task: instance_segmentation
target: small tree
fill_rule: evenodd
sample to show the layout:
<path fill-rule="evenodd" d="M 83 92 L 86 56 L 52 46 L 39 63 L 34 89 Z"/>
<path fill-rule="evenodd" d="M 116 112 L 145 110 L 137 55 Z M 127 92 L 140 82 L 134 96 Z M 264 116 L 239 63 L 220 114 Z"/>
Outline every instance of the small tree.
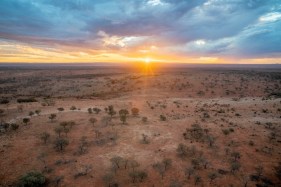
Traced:
<path fill-rule="evenodd" d="M 160 117 L 161 122 L 162 121 L 166 121 L 167 120 L 166 116 L 165 116 L 161 114 Z"/>
<path fill-rule="evenodd" d="M 162 179 L 164 178 L 165 171 L 165 167 L 163 163 L 159 162 L 156 163 L 151 166 L 160 174 Z"/>
<path fill-rule="evenodd" d="M 40 137 L 40 138 L 44 143 L 45 144 L 46 144 L 50 137 L 50 134 L 46 132 L 43 132 Z"/>
<path fill-rule="evenodd" d="M 135 160 L 130 160 L 129 163 L 130 168 L 131 167 L 134 172 L 135 168 L 139 167 L 141 165 Z"/>
<path fill-rule="evenodd" d="M 148 144 L 149 143 L 148 136 L 149 135 L 142 134 L 142 141 L 140 141 L 144 144 Z"/>
<path fill-rule="evenodd" d="M 57 138 L 54 143 L 55 145 L 55 149 L 57 149 L 59 151 L 63 151 L 65 148 L 69 143 L 70 142 L 66 139 L 62 138 Z"/>
<path fill-rule="evenodd" d="M 278 166 L 274 167 L 275 171 L 275 174 L 278 179 L 281 180 L 281 161 L 280 163 L 279 161 Z"/>
<path fill-rule="evenodd" d="M 178 146 L 177 150 L 176 150 L 179 157 L 183 158 L 187 156 L 188 152 L 187 150 L 187 146 L 181 143 L 178 145 Z"/>
<path fill-rule="evenodd" d="M 98 113 L 102 110 L 100 109 L 95 107 L 94 109 L 93 107 L 93 111 L 97 114 L 100 114 Z"/>
<path fill-rule="evenodd" d="M 19 127 L 19 125 L 15 123 L 12 123 L 11 126 L 12 130 L 16 131 Z"/>
<path fill-rule="evenodd" d="M 62 132 L 64 131 L 64 128 L 60 126 L 56 127 L 54 130 L 58 135 L 60 137 Z"/>
<path fill-rule="evenodd" d="M 234 159 L 234 161 L 237 161 L 240 157 L 240 153 L 238 152 L 232 152 L 231 155 Z"/>
<path fill-rule="evenodd" d="M 30 121 L 30 118 L 23 118 L 23 122 L 26 126 Z"/>
<path fill-rule="evenodd" d="M 238 162 L 235 161 L 231 163 L 231 168 L 230 168 L 232 173 L 234 173 L 234 172 L 239 170 L 241 166 L 239 162 Z"/>
<path fill-rule="evenodd" d="M 212 172 L 208 174 L 208 178 L 210 179 L 210 183 L 212 183 L 212 181 L 216 179 L 218 177 L 216 172 Z"/>
<path fill-rule="evenodd" d="M 113 173 L 109 173 L 105 174 L 102 178 L 105 184 L 109 187 L 111 187 L 112 183 L 114 183 L 113 180 L 114 182 L 114 177 Z"/>
<path fill-rule="evenodd" d="M 50 114 L 49 118 L 51 121 L 52 123 L 54 120 L 57 116 L 56 114 Z"/>
<path fill-rule="evenodd" d="M 172 160 L 168 158 L 164 158 L 166 159 L 163 159 L 162 164 L 163 162 L 164 166 L 165 171 L 170 168 L 172 164 Z"/>
<path fill-rule="evenodd" d="M 79 144 L 78 150 L 79 148 L 79 154 L 83 154 L 86 153 L 88 144 L 87 138 L 88 137 L 85 136 L 81 137 Z"/>
<path fill-rule="evenodd" d="M 39 187 L 44 185 L 46 181 L 46 180 L 45 176 L 41 173 L 36 171 L 32 171 L 26 174 L 22 176 L 21 175 L 20 182 L 20 186 L 25 187 Z"/>
<path fill-rule="evenodd" d="M 198 175 L 196 175 L 194 176 L 195 184 L 196 185 L 202 181 L 202 178 Z"/>
<path fill-rule="evenodd" d="M 110 159 L 110 160 L 114 166 L 115 164 L 118 169 L 121 167 L 121 164 L 123 160 L 123 158 L 119 156 L 115 156 Z"/>
<path fill-rule="evenodd" d="M 60 107 L 56 109 L 60 112 L 64 111 L 64 108 L 62 107 Z"/>
<path fill-rule="evenodd" d="M 123 123 L 123 125 L 126 121 L 128 113 L 129 114 L 128 110 L 124 109 L 121 109 L 119 112 L 120 119 Z"/>
<path fill-rule="evenodd" d="M 132 107 L 131 112 L 133 116 L 138 116 L 139 114 L 139 109 L 137 108 L 133 108 Z"/>
<path fill-rule="evenodd" d="M 38 115 L 40 115 L 41 111 L 40 109 L 36 110 L 35 109 L 35 113 Z"/>
<path fill-rule="evenodd" d="M 8 123 L 2 123 L 1 125 L 0 123 L 0 127 L 4 128 L 5 132 L 7 132 L 10 126 L 10 124 Z"/>
<path fill-rule="evenodd" d="M 33 116 L 34 114 L 33 110 L 32 112 L 31 110 L 29 113 L 29 116 Z"/>
<path fill-rule="evenodd" d="M 92 108 L 89 108 L 87 109 L 89 114 L 92 114 L 93 113 Z"/>
<path fill-rule="evenodd" d="M 111 106 L 108 106 L 108 110 L 107 110 L 109 115 L 110 115 L 111 118 L 114 117 L 112 116 L 116 114 L 116 110 L 115 112 L 113 105 L 109 105 Z"/>
<path fill-rule="evenodd" d="M 194 174 L 195 171 L 193 167 L 188 167 L 190 168 L 186 168 L 185 173 L 186 177 L 187 175 L 189 180 L 190 178 L 190 176 Z"/>
<path fill-rule="evenodd" d="M 89 119 L 89 122 L 94 126 L 97 121 L 97 119 L 92 117 L 92 118 Z"/>
<path fill-rule="evenodd" d="M 147 117 L 142 117 L 142 121 L 143 123 L 147 123 L 148 119 Z"/>

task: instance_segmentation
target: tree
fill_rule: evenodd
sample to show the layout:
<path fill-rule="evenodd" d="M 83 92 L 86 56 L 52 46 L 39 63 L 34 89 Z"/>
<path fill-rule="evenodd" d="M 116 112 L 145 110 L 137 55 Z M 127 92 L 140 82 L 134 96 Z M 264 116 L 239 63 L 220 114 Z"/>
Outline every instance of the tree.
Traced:
<path fill-rule="evenodd" d="M 40 109 L 36 110 L 35 109 L 35 113 L 38 115 L 40 115 L 41 111 Z"/>
<path fill-rule="evenodd" d="M 216 179 L 218 176 L 216 172 L 212 172 L 208 174 L 208 178 L 210 179 L 210 183 L 212 183 L 212 181 Z"/>
<path fill-rule="evenodd" d="M 209 144 L 210 148 L 211 146 L 212 148 L 215 141 L 215 138 L 213 136 L 209 135 L 207 135 L 207 140 Z"/>
<path fill-rule="evenodd" d="M 114 166 L 115 164 L 118 169 L 122 166 L 120 166 L 123 160 L 123 158 L 119 156 L 115 156 L 110 159 L 110 160 Z"/>
<path fill-rule="evenodd" d="M 164 178 L 165 170 L 165 166 L 160 162 L 158 162 L 152 165 L 152 167 L 160 174 L 162 179 Z"/>
<path fill-rule="evenodd" d="M 92 108 L 88 108 L 88 113 L 91 114 L 93 113 Z"/>
<path fill-rule="evenodd" d="M 166 121 L 167 120 L 166 116 L 165 116 L 161 114 L 160 117 L 161 122 L 162 121 Z"/>
<path fill-rule="evenodd" d="M 87 138 L 88 137 L 84 136 L 82 137 L 81 137 L 79 145 L 79 154 L 82 154 L 86 153 L 88 144 Z"/>
<path fill-rule="evenodd" d="M 12 123 L 11 126 L 12 130 L 16 130 L 15 131 L 19 128 L 19 125 L 15 123 Z"/>
<path fill-rule="evenodd" d="M 92 118 L 89 119 L 89 122 L 92 123 L 93 127 L 97 121 L 97 119 L 92 117 Z"/>
<path fill-rule="evenodd" d="M 196 185 L 202 181 L 202 180 L 201 176 L 197 175 L 194 176 L 195 184 Z"/>
<path fill-rule="evenodd" d="M 168 158 L 164 158 L 162 161 L 162 162 L 164 165 L 164 167 L 165 171 L 170 168 L 172 164 L 172 160 Z"/>
<path fill-rule="evenodd" d="M 234 159 L 234 161 L 237 161 L 240 157 L 240 153 L 238 152 L 232 152 L 231 155 Z"/>
<path fill-rule="evenodd" d="M 278 179 L 281 180 L 281 161 L 280 163 L 279 161 L 278 166 L 274 167 L 275 171 L 275 174 Z"/>
<path fill-rule="evenodd" d="M 147 144 L 149 143 L 148 136 L 149 135 L 142 134 L 142 143 Z"/>
<path fill-rule="evenodd" d="M 139 167 L 141 165 L 135 160 L 131 160 L 129 161 L 129 165 L 133 170 L 134 172 L 135 168 Z"/>
<path fill-rule="evenodd" d="M 61 125 L 65 130 L 69 124 L 69 122 L 65 121 L 64 121 L 60 123 L 60 127 Z"/>
<path fill-rule="evenodd" d="M 65 134 L 66 137 L 68 133 L 69 133 L 70 129 L 71 128 L 64 128 L 63 131 Z"/>
<path fill-rule="evenodd" d="M 102 110 L 100 109 L 95 107 L 94 109 L 93 107 L 93 111 L 97 114 L 100 114 L 98 113 Z"/>
<path fill-rule="evenodd" d="M 64 108 L 62 107 L 60 107 L 56 109 L 60 112 L 64 111 Z"/>
<path fill-rule="evenodd" d="M 50 114 L 49 118 L 51 121 L 52 123 L 54 120 L 57 116 L 56 114 Z"/>
<path fill-rule="evenodd" d="M 20 181 L 20 186 L 25 187 L 37 187 L 44 186 L 45 182 L 46 182 L 46 178 L 45 177 L 42 173 L 36 171 L 32 171 L 25 174 L 26 175 L 21 176 Z"/>
<path fill-rule="evenodd" d="M 63 151 L 65 148 L 69 143 L 70 142 L 66 139 L 62 138 L 57 138 L 54 143 L 55 145 L 55 149 L 57 149 L 59 151 Z"/>
<path fill-rule="evenodd" d="M 4 109 L 0 109 L 0 115 L 3 115 L 5 113 Z"/>
<path fill-rule="evenodd" d="M 190 178 L 190 176 L 194 174 L 195 171 L 193 167 L 188 167 L 190 168 L 186 168 L 185 173 L 186 177 L 187 175 L 189 180 Z"/>
<path fill-rule="evenodd" d="M 50 137 L 50 134 L 46 132 L 43 132 L 40 137 L 40 138 L 44 143 L 45 144 L 46 144 Z"/>
<path fill-rule="evenodd" d="M 128 113 L 129 114 L 128 110 L 124 109 L 121 109 L 119 112 L 120 119 L 123 123 L 123 125 L 126 121 Z"/>
<path fill-rule="evenodd" d="M 138 116 L 139 114 L 139 109 L 137 108 L 133 108 L 132 107 L 131 112 L 133 116 Z"/>
<path fill-rule="evenodd" d="M 30 118 L 23 118 L 23 122 L 26 126 L 30 121 Z"/>
<path fill-rule="evenodd" d="M 5 132 L 7 132 L 10 126 L 10 124 L 8 123 L 4 123 L 6 122 L 2 123 L 1 122 L 0 127 L 4 128 Z"/>
<path fill-rule="evenodd" d="M 234 172 L 239 170 L 241 166 L 239 162 L 238 162 L 235 161 L 231 163 L 231 168 L 230 168 L 232 173 L 234 173 Z"/>
<path fill-rule="evenodd" d="M 142 122 L 145 123 L 149 120 L 148 119 L 147 117 L 142 117 Z"/>
<path fill-rule="evenodd" d="M 34 114 L 33 110 L 32 112 L 31 110 L 29 113 L 29 116 L 33 116 Z"/>
<path fill-rule="evenodd" d="M 187 156 L 188 152 L 187 151 L 187 146 L 181 143 L 178 145 L 177 151 L 176 149 L 178 156 L 183 158 Z"/>
<path fill-rule="evenodd" d="M 129 175 L 132 179 L 132 181 L 134 184 L 137 179 L 140 181 L 138 182 L 142 182 L 146 177 L 147 179 L 148 174 L 147 176 L 147 172 L 139 170 L 135 170 L 137 171 L 131 171 L 129 174 Z"/>
<path fill-rule="evenodd" d="M 62 132 L 64 131 L 64 128 L 60 126 L 56 127 L 54 130 L 58 135 L 60 137 Z"/>
<path fill-rule="evenodd" d="M 109 173 L 105 174 L 102 178 L 104 182 L 105 182 L 108 187 L 111 187 L 111 183 L 112 184 L 114 180 L 114 175 L 112 173 Z"/>
<path fill-rule="evenodd" d="M 114 109 L 113 105 L 111 105 L 107 107 L 109 108 L 107 109 L 108 113 L 112 119 L 113 115 L 115 115 L 116 113 L 116 111 Z"/>

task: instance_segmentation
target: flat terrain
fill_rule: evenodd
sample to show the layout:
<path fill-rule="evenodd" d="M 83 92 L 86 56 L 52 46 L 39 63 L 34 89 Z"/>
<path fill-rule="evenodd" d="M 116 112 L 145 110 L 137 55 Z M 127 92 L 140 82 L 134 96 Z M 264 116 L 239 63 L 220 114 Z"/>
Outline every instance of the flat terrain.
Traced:
<path fill-rule="evenodd" d="M 1 117 L 0 138 L 0 186 L 16 186 L 21 176 L 30 171 L 42 172 L 47 179 L 46 186 L 63 186 L 67 187 L 84 186 L 146 186 L 150 187 L 211 186 L 280 186 L 281 136 L 281 69 L 181 68 L 171 68 L 153 69 L 148 73 L 129 68 L 98 67 L 86 68 L 66 68 L 32 69 L 1 69 L 0 74 Z M 130 113 L 125 115 L 125 121 L 121 121 L 119 110 L 125 109 Z M 60 147 L 58 140 L 65 140 L 68 144 Z M 136 107 L 140 112 L 131 113 Z M 15 123 L 19 128 L 12 128 Z"/>

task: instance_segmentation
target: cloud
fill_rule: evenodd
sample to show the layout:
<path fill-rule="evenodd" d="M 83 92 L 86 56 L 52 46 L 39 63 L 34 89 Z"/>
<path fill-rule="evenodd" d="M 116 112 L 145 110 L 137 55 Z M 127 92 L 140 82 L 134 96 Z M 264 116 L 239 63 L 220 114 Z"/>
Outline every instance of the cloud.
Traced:
<path fill-rule="evenodd" d="M 145 47 L 156 46 L 159 52 L 170 54 L 176 54 L 184 56 L 223 56 L 247 58 L 258 56 L 264 57 L 273 56 L 281 57 L 280 34 L 281 5 L 277 0 L 178 0 L 118 0 L 114 1 L 94 0 L 70 0 L 66 1 L 50 0 L 0 0 L 0 40 L 47 47 L 60 48 L 71 47 L 86 50 L 99 50 L 120 51 L 129 53 L 134 50 L 147 51 Z"/>

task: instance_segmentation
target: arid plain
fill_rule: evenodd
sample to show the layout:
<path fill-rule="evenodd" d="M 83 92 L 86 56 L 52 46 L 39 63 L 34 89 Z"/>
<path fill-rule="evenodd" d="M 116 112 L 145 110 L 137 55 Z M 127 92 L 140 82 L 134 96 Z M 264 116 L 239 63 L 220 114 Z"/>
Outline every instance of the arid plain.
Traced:
<path fill-rule="evenodd" d="M 150 187 L 219 186 L 249 187 L 254 186 L 280 186 L 281 164 L 281 69 L 247 68 L 152 68 L 145 72 L 137 68 L 111 67 L 66 67 L 42 69 L 43 68 L 19 68 L 1 69 L 0 74 L 1 117 L 0 140 L 0 186 L 17 186 L 25 174 L 32 171 L 40 172 L 45 178 L 44 186 L 98 186 L 146 186 Z"/>

